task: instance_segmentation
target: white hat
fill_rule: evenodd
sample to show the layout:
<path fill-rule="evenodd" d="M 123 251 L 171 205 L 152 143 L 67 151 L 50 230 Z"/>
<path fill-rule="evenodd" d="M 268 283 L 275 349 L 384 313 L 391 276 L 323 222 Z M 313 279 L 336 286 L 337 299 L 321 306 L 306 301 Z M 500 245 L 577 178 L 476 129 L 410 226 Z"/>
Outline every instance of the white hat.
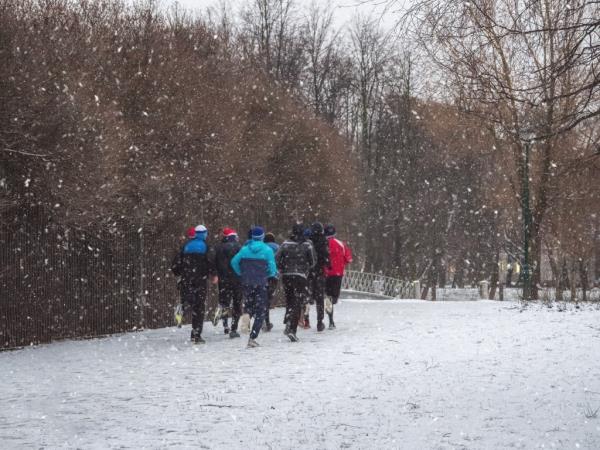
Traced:
<path fill-rule="evenodd" d="M 198 233 L 199 232 L 201 233 L 206 232 L 208 231 L 206 227 L 203 225 L 198 225 L 195 227 L 195 231 Z"/>

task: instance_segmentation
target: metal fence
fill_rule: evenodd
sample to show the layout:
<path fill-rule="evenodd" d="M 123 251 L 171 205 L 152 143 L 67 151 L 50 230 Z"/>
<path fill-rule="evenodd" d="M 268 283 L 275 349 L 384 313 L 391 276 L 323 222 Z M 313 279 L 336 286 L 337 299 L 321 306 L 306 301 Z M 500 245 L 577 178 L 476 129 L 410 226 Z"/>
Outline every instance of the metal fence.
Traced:
<path fill-rule="evenodd" d="M 367 273 L 363 272 L 348 270 L 345 273 L 342 283 L 342 289 L 347 291 L 362 292 L 390 298 L 409 298 L 414 297 L 414 288 L 411 282 L 397 279 L 378 274 Z"/>
<path fill-rule="evenodd" d="M 44 222 L 36 217 L 21 221 L 15 228 L 0 227 L 0 350 L 4 350 L 70 338 L 87 338 L 147 328 L 158 328 L 174 325 L 173 309 L 180 301 L 175 279 L 170 270 L 171 263 L 181 244 L 175 236 L 150 236 L 142 229 L 99 234 Z M 217 286 L 210 284 L 207 302 L 207 318 L 217 305 Z M 282 304 L 282 288 L 275 293 L 274 306 Z"/>
<path fill-rule="evenodd" d="M 172 239 L 145 239 L 143 229 L 100 236 L 84 231 L 71 229 L 52 224 L 39 225 L 28 223 L 13 229 L 0 229 L 0 349 L 9 349 L 61 339 L 91 337 L 145 328 L 155 328 L 173 324 L 173 306 L 179 301 L 175 281 L 169 270 L 172 257 L 177 250 L 177 242 Z M 209 298 L 209 307 L 214 307 L 216 301 L 213 291 Z"/>

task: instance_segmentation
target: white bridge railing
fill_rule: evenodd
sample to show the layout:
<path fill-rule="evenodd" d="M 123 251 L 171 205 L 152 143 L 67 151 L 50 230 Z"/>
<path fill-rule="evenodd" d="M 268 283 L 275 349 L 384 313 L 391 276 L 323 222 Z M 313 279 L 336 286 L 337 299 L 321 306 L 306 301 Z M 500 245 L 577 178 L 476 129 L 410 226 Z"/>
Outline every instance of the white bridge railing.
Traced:
<path fill-rule="evenodd" d="M 415 294 L 414 283 L 377 274 L 348 270 L 345 273 L 342 283 L 342 290 L 350 292 L 361 292 L 389 298 L 414 298 Z"/>

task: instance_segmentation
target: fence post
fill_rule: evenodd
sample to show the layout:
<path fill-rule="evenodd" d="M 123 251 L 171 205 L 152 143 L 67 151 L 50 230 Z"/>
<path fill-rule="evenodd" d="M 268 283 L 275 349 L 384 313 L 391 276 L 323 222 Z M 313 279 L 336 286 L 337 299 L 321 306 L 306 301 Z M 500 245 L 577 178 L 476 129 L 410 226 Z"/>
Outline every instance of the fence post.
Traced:
<path fill-rule="evenodd" d="M 137 301 L 138 315 L 138 328 L 143 329 L 145 325 L 144 308 L 145 310 L 144 275 L 145 270 L 144 267 L 144 259 L 145 249 L 144 245 L 143 225 L 138 229 L 138 233 L 140 245 L 139 258 L 139 292 Z"/>
<path fill-rule="evenodd" d="M 375 294 L 382 295 L 384 292 L 384 281 L 379 275 L 377 278 L 373 280 L 373 289 Z"/>
<path fill-rule="evenodd" d="M 420 299 L 421 297 L 421 291 L 420 282 L 419 280 L 415 280 L 412 284 L 412 298 L 416 299 Z"/>
<path fill-rule="evenodd" d="M 479 293 L 480 299 L 488 299 L 489 293 L 489 282 L 487 281 L 481 281 L 479 284 Z"/>
<path fill-rule="evenodd" d="M 500 251 L 499 272 L 499 300 L 502 301 L 504 300 L 504 287 L 506 283 L 508 264 L 508 259 L 507 255 L 505 251 Z"/>

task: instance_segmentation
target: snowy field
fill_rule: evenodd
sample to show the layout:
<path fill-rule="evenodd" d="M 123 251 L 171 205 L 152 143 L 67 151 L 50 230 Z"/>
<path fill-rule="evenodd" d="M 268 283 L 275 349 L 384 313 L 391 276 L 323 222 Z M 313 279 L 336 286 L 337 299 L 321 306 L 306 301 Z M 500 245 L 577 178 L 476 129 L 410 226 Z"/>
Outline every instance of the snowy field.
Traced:
<path fill-rule="evenodd" d="M 94 340 L 58 343 L 0 354 L 0 448 L 95 448 L 334 449 L 488 449 L 521 448 L 600 449 L 600 310 L 590 306 L 561 312 L 534 306 L 522 312 L 515 303 L 488 302 L 445 302 L 346 300 L 337 310 L 338 329 L 317 334 L 314 329 L 298 332 L 302 342 L 293 345 L 282 335 L 281 310 L 274 311 L 276 329 L 259 337 L 262 348 L 245 349 L 246 338 L 231 340 L 206 323 L 206 345 L 193 346 L 188 343 L 189 328 L 155 330 Z"/>

